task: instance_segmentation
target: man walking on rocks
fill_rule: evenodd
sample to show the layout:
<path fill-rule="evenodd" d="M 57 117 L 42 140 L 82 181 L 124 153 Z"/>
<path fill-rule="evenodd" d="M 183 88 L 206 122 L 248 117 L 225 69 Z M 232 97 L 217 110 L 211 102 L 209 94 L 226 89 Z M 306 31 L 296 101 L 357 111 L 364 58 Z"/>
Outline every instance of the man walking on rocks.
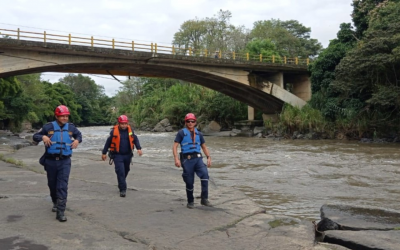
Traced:
<path fill-rule="evenodd" d="M 118 124 L 114 126 L 110 133 L 110 135 L 107 139 L 102 152 L 102 159 L 104 162 L 107 158 L 107 151 L 110 150 L 110 157 L 114 162 L 118 183 L 118 187 L 120 191 L 120 197 L 125 197 L 127 188 L 126 178 L 130 170 L 130 166 L 133 155 L 134 146 L 135 146 L 140 157 L 142 152 L 139 140 L 135 134 L 131 127 L 128 123 L 128 117 L 125 115 L 121 115 L 118 119 Z"/>
<path fill-rule="evenodd" d="M 173 153 L 176 167 L 183 167 L 183 172 L 182 177 L 186 184 L 187 204 L 187 208 L 192 209 L 194 208 L 194 197 L 193 195 L 195 172 L 201 180 L 201 205 L 208 206 L 212 206 L 208 199 L 208 183 L 209 177 L 207 168 L 211 166 L 211 158 L 203 136 L 195 127 L 196 125 L 196 116 L 192 113 L 188 113 L 185 117 L 185 127 L 178 132 L 174 141 L 173 148 Z M 201 149 L 202 149 L 207 159 L 207 165 L 204 164 Z M 179 144 L 181 147 L 181 153 L 178 155 L 177 149 Z"/>
<path fill-rule="evenodd" d="M 57 213 L 56 219 L 62 222 L 68 221 L 64 214 L 66 206 L 68 190 L 68 184 L 71 167 L 71 162 L 72 150 L 77 148 L 82 139 L 81 133 L 73 124 L 68 122 L 70 113 L 67 107 L 62 104 L 55 109 L 55 121 L 45 124 L 38 132 L 34 134 L 33 139 L 36 142 L 44 141 L 45 149 L 45 153 L 40 160 L 40 162 L 44 167 L 47 173 L 48 186 L 50 190 L 50 195 L 53 202 L 53 207 L 52 211 Z"/>

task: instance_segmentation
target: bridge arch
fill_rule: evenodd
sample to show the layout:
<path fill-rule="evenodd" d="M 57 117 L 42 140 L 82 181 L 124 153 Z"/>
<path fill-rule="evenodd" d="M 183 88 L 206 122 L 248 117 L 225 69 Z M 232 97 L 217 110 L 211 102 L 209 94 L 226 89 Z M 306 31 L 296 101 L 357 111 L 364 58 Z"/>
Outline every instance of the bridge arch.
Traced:
<path fill-rule="evenodd" d="M 72 73 L 80 73 L 130 76 L 174 78 L 201 85 L 225 94 L 267 114 L 280 112 L 282 107 L 285 102 L 300 106 L 304 105 L 305 101 L 288 92 L 283 88 L 284 80 L 284 74 L 291 76 L 303 76 L 307 73 L 304 67 L 281 65 L 267 65 L 253 62 L 245 63 L 238 61 L 159 54 L 102 48 L 18 40 L 10 39 L 0 39 L 0 77 L 33 73 L 49 72 Z"/>

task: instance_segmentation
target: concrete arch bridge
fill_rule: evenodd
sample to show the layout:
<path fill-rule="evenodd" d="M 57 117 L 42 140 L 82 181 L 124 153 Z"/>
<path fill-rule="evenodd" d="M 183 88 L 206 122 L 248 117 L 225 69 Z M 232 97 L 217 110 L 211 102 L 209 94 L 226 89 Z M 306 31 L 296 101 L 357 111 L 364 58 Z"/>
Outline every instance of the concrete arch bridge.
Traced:
<path fill-rule="evenodd" d="M 44 33 L 24 32 L 17 30 L 8 30 L 0 29 L 0 62 L 0 77 L 5 77 L 33 73 L 51 72 L 100 74 L 107 75 L 174 78 L 201 85 L 225 94 L 245 103 L 249 106 L 248 120 L 254 120 L 254 109 L 260 110 L 265 114 L 275 114 L 280 112 L 284 103 L 301 107 L 311 98 L 311 88 L 307 68 L 308 60 L 301 60 L 297 58 L 262 58 L 262 55 L 236 54 L 234 52 L 226 53 L 219 52 L 217 56 L 211 55 L 206 51 L 196 54 L 189 48 L 182 53 L 181 49 L 153 44 L 138 44 L 134 42 L 120 42 L 113 40 L 107 40 L 48 34 Z M 289 85 L 291 89 L 290 93 L 286 89 Z"/>

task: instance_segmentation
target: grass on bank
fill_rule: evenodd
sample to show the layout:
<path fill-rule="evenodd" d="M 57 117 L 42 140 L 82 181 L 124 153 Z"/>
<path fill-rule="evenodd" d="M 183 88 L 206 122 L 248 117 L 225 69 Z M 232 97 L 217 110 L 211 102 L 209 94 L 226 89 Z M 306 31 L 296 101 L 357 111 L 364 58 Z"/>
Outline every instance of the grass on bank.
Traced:
<path fill-rule="evenodd" d="M 32 167 L 27 166 L 24 162 L 20 160 L 16 160 L 13 158 L 7 157 L 0 153 L 0 161 L 4 161 L 4 162 L 12 164 L 19 168 L 20 168 L 31 171 L 37 173 L 42 174 L 46 173 L 45 172 Z"/>
<path fill-rule="evenodd" d="M 326 137 L 332 139 L 337 138 L 342 139 L 340 138 L 358 139 L 363 137 L 376 139 L 378 133 L 376 128 L 370 127 L 368 117 L 353 113 L 346 113 L 339 117 L 334 121 L 329 120 L 318 110 L 313 108 L 307 104 L 302 108 L 295 107 L 288 104 L 285 104 L 281 113 L 279 114 L 276 122 L 274 122 L 270 119 L 264 120 L 264 125 L 266 129 L 284 136 L 292 136 L 295 131 L 303 134 L 312 133 L 322 133 L 326 135 Z"/>
<path fill-rule="evenodd" d="M 292 135 L 296 131 L 300 133 L 308 133 L 313 132 L 324 133 L 328 133 L 329 137 L 333 137 L 334 133 L 333 124 L 328 122 L 323 116 L 320 111 L 312 108 L 308 105 L 306 105 L 302 108 L 295 107 L 288 104 L 285 104 L 282 111 L 278 116 L 278 120 L 274 122 L 270 119 L 264 120 L 264 124 L 267 130 L 271 130 L 275 133 L 278 133 L 284 135 Z"/>
<path fill-rule="evenodd" d="M 8 163 L 23 167 L 25 167 L 25 163 L 24 165 L 23 161 L 12 159 L 14 158 L 8 158 L 6 157 L 2 154 L 0 154 L 0 160 Z"/>

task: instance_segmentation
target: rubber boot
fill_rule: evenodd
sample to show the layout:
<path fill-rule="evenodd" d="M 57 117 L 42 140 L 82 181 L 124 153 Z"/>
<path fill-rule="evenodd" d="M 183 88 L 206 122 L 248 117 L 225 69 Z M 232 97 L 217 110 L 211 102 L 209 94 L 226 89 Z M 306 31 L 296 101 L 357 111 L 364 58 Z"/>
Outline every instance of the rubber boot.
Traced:
<path fill-rule="evenodd" d="M 57 211 L 57 214 L 56 219 L 60 221 L 61 222 L 66 222 L 67 220 L 66 216 L 64 215 L 64 211 Z"/>
<path fill-rule="evenodd" d="M 212 207 L 212 205 L 209 201 L 208 199 L 201 199 L 201 205 L 206 206 Z"/>
<path fill-rule="evenodd" d="M 188 204 L 187 202 L 187 208 L 192 209 L 194 208 L 194 203 L 193 202 L 189 202 Z"/>
<path fill-rule="evenodd" d="M 52 212 L 57 212 L 57 203 L 53 203 Z"/>

